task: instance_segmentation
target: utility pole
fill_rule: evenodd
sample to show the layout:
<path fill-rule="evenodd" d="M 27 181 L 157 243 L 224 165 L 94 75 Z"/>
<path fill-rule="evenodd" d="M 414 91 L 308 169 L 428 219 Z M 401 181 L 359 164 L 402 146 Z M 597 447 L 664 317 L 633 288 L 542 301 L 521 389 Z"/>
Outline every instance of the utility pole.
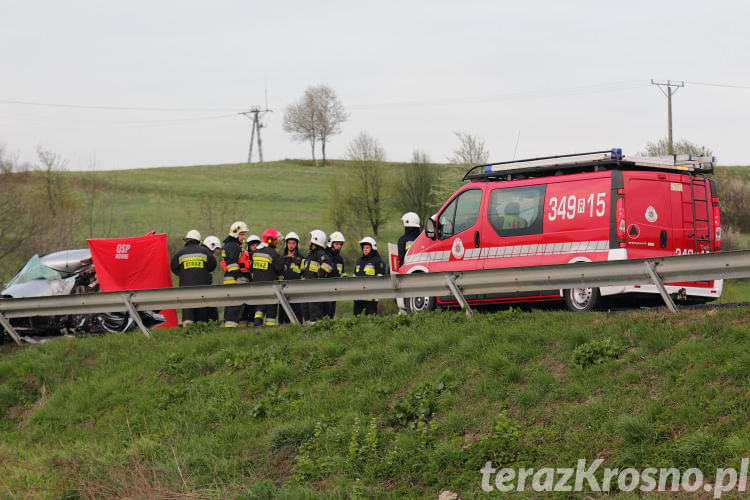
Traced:
<path fill-rule="evenodd" d="M 257 132 L 257 141 L 259 157 L 259 162 L 263 162 L 261 133 L 261 129 L 264 125 L 260 122 L 260 118 L 268 112 L 273 111 L 269 109 L 261 110 L 259 106 L 254 106 L 248 111 L 240 113 L 239 114 L 246 116 L 252 120 L 251 131 L 251 135 L 247 162 L 251 164 L 252 160 L 253 145 L 255 141 L 256 130 Z"/>
<path fill-rule="evenodd" d="M 672 97 L 680 87 L 684 87 L 684 80 L 679 83 L 674 83 L 669 80 L 665 82 L 656 82 L 651 78 L 651 85 L 657 85 L 667 98 L 668 100 L 668 140 L 669 154 L 674 154 L 672 127 Z M 667 87 L 666 93 L 662 87 Z M 674 92 L 672 89 L 674 86 Z"/>

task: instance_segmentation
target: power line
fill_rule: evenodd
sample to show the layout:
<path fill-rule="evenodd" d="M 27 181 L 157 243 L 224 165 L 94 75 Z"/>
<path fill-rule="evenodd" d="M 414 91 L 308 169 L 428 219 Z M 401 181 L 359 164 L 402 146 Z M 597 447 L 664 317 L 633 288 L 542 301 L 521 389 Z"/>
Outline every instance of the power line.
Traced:
<path fill-rule="evenodd" d="M 713 83 L 703 82 L 698 82 L 686 81 L 683 83 L 687 83 L 692 85 L 707 86 L 727 88 L 744 89 L 750 89 L 750 86 L 739 85 L 731 84 Z"/>
<path fill-rule="evenodd" d="M 454 98 L 427 100 L 418 100 L 395 102 L 349 105 L 347 109 L 358 110 L 385 108 L 416 107 L 423 106 L 458 105 L 496 101 L 521 100 L 582 95 L 627 90 L 645 87 L 647 84 L 642 80 L 613 82 L 573 87 L 512 92 L 465 98 Z"/>
<path fill-rule="evenodd" d="M 8 100 L 0 100 L 1 104 L 8 104 L 34 106 L 43 107 L 69 108 L 78 109 L 120 111 L 140 111 L 163 112 L 204 112 L 208 113 L 227 112 L 236 112 L 236 109 L 206 108 L 173 108 L 151 107 L 137 107 L 115 106 L 84 105 L 76 104 L 49 103 L 30 101 Z"/>

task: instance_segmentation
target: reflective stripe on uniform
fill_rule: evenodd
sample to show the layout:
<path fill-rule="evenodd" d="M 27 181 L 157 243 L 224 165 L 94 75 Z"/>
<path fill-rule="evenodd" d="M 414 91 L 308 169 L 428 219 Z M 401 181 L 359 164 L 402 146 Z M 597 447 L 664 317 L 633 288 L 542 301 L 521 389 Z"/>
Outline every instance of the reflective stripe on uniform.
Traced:
<path fill-rule="evenodd" d="M 237 282 L 237 280 L 231 277 L 224 277 L 223 284 L 236 284 Z"/>
<path fill-rule="evenodd" d="M 256 311 L 254 317 L 256 319 L 260 319 L 264 318 L 265 314 L 261 311 Z"/>
<path fill-rule="evenodd" d="M 333 265 L 332 267 L 329 263 L 325 262 L 326 263 L 321 264 L 322 269 L 327 273 L 330 273 L 333 269 Z"/>
<path fill-rule="evenodd" d="M 183 261 L 190 260 L 198 260 L 207 261 L 207 257 L 205 254 L 201 253 L 193 253 L 189 254 L 185 254 L 179 257 L 179 263 L 182 263 Z"/>
<path fill-rule="evenodd" d="M 237 263 L 227 264 L 227 271 L 235 271 L 239 270 L 239 264 Z"/>
<path fill-rule="evenodd" d="M 253 257 L 252 261 L 252 265 L 253 269 L 257 269 L 266 270 L 268 269 L 272 262 L 271 258 L 264 255 L 256 253 Z"/>
<path fill-rule="evenodd" d="M 317 272 L 320 268 L 320 263 L 316 261 L 306 261 L 306 265 L 307 269 L 311 272 Z"/>
<path fill-rule="evenodd" d="M 239 325 L 235 322 L 231 321 L 225 321 L 222 327 L 229 328 L 233 328 L 238 326 Z"/>
<path fill-rule="evenodd" d="M 276 326 L 277 324 L 277 322 L 276 318 L 266 318 L 264 322 L 264 325 L 267 326 Z"/>
<path fill-rule="evenodd" d="M 373 264 L 368 264 L 364 267 L 364 271 L 367 276 L 375 276 L 375 268 Z"/>

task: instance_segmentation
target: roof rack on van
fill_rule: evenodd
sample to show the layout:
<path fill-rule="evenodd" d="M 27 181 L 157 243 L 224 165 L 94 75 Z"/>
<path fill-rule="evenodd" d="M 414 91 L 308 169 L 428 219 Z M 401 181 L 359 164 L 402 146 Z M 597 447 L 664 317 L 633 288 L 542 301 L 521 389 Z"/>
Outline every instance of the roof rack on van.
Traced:
<path fill-rule="evenodd" d="M 463 180 L 483 179 L 488 180 L 511 180 L 521 177 L 533 177 L 542 175 L 574 173 L 607 169 L 654 169 L 666 171 L 681 172 L 712 173 L 715 165 L 715 157 L 688 155 L 671 155 L 651 157 L 642 157 L 634 156 L 625 158 L 620 148 L 583 153 L 560 155 L 478 165 L 471 168 L 464 176 Z"/>

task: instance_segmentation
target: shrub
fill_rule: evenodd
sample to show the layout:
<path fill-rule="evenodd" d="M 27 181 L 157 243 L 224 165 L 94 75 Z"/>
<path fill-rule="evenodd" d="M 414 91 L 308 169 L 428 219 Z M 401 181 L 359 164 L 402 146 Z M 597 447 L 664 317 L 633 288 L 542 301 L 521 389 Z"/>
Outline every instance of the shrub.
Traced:
<path fill-rule="evenodd" d="M 610 359 L 617 359 L 624 350 L 624 346 L 613 342 L 609 337 L 601 340 L 584 343 L 575 348 L 573 358 L 573 364 L 583 367 L 597 364 L 601 364 Z"/>

